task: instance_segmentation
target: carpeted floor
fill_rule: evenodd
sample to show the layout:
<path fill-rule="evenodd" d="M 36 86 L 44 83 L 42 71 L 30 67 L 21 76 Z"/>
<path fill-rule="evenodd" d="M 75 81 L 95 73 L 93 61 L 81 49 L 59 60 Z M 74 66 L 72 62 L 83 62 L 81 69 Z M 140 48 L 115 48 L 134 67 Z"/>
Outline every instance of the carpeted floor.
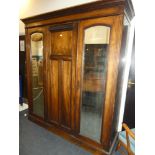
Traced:
<path fill-rule="evenodd" d="M 19 150 L 19 155 L 92 155 L 92 154 L 73 144 L 54 134 L 45 129 L 30 121 L 23 115 L 27 112 L 25 110 L 19 113 L 19 127 L 20 125 L 19 134 L 19 143 L 20 141 Z M 112 155 L 119 155 L 121 154 L 115 153 Z"/>

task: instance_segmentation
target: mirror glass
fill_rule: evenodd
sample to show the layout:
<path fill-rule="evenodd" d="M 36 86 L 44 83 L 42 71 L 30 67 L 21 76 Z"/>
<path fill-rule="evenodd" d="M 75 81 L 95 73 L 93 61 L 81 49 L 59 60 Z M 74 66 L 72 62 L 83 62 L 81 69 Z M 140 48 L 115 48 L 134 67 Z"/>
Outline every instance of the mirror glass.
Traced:
<path fill-rule="evenodd" d="M 32 64 L 32 87 L 33 105 L 33 113 L 39 116 L 43 117 L 44 115 L 44 104 L 43 87 L 43 34 L 41 33 L 33 33 L 31 36 L 31 46 Z"/>
<path fill-rule="evenodd" d="M 98 142 L 100 142 L 101 129 L 102 123 L 102 114 L 104 105 L 105 89 L 107 59 L 108 48 L 110 32 L 110 28 L 106 26 L 95 26 L 85 29 L 84 34 L 84 50 L 83 55 L 84 59 L 83 66 L 83 74 L 82 91 L 81 106 L 80 127 L 80 134 L 84 136 L 88 137 Z"/>

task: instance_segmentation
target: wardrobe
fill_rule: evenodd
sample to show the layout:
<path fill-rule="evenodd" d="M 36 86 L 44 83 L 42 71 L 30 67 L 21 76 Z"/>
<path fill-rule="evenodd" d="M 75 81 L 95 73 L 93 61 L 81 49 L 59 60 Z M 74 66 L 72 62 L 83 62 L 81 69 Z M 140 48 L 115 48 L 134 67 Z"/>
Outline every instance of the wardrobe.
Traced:
<path fill-rule="evenodd" d="M 32 121 L 38 124 L 56 134 L 92 152 L 92 153 L 109 154 L 113 147 L 113 145 L 117 138 L 117 130 L 119 107 L 119 93 L 121 88 L 119 87 L 121 75 L 119 75 L 120 71 L 121 60 L 125 51 L 125 47 L 127 43 L 127 32 L 125 27 L 130 27 L 130 22 L 134 16 L 134 11 L 131 1 L 119 0 L 102 0 L 47 13 L 23 19 L 20 19 L 25 23 L 26 39 L 26 51 L 27 79 L 28 99 L 29 107 L 28 118 Z"/>

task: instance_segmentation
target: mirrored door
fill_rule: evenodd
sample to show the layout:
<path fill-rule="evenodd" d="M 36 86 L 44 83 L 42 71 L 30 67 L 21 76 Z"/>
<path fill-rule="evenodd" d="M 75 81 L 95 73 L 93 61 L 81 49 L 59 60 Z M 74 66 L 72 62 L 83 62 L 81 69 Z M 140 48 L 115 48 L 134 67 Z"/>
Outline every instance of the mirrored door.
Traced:
<path fill-rule="evenodd" d="M 36 33 L 32 33 L 30 39 L 31 37 L 31 69 L 32 89 L 32 98 L 33 110 L 33 114 L 38 115 L 36 116 L 44 117 L 44 100 L 43 89 L 44 91 L 43 84 L 43 47 L 43 33 L 37 32 Z"/>
<path fill-rule="evenodd" d="M 96 142 L 95 144 L 109 145 L 112 127 L 113 115 L 114 109 L 116 88 L 117 82 L 117 76 L 119 60 L 121 36 L 121 32 L 122 16 L 117 16 L 115 17 L 106 17 L 86 20 L 80 22 L 79 27 L 79 40 L 78 44 L 77 67 L 77 72 L 76 79 L 77 83 L 76 102 L 77 107 L 76 122 L 76 131 L 81 137 L 86 138 L 91 141 Z"/>
<path fill-rule="evenodd" d="M 109 42 L 110 32 L 110 28 L 106 26 L 93 26 L 84 30 L 84 40 L 83 59 L 84 57 L 83 64 L 83 69 L 82 90 L 81 110 L 80 129 L 80 134 L 99 142 L 100 141 L 101 131 L 102 119 L 103 111 L 103 107 L 105 95 L 105 83 L 106 81 L 107 63 L 108 48 Z"/>

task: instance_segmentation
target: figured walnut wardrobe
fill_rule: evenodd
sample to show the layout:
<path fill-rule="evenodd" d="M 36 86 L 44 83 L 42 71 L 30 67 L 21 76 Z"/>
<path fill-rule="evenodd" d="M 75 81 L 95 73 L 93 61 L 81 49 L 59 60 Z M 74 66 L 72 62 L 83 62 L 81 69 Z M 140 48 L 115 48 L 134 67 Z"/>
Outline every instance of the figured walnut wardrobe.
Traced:
<path fill-rule="evenodd" d="M 123 47 L 127 35 L 123 35 L 128 31 L 124 31 L 124 27 L 130 27 L 130 22 L 134 15 L 132 4 L 130 1 L 120 0 L 103 0 L 56 11 L 22 19 L 25 24 L 26 36 L 26 51 L 27 73 L 28 90 L 29 112 L 28 118 L 32 121 L 63 137 L 68 140 L 94 153 L 108 154 L 112 148 L 113 144 L 116 139 L 117 118 L 119 110 L 119 106 L 117 96 L 120 90 L 119 89 L 118 77 L 120 62 L 124 48 Z"/>

